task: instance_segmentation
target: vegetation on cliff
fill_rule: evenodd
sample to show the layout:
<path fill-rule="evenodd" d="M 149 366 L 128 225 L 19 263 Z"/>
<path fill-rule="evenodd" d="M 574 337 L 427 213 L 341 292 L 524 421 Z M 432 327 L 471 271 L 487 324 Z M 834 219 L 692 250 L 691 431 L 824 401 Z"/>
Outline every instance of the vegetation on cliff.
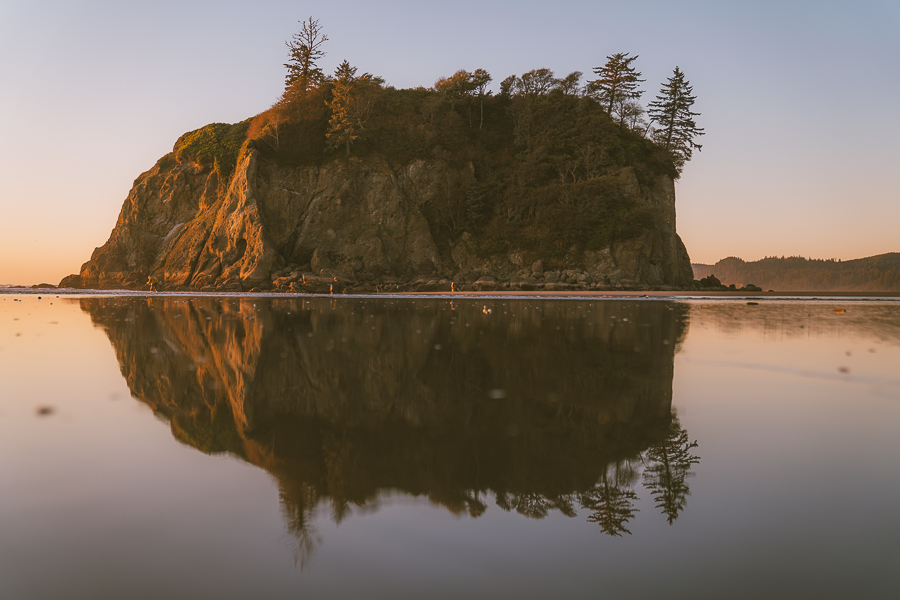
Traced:
<path fill-rule="evenodd" d="M 633 238 L 652 224 L 652 207 L 637 206 L 622 193 L 618 176 L 623 168 L 631 168 L 643 185 L 659 175 L 676 178 L 686 158 L 671 142 L 677 124 L 673 121 L 662 134 L 643 121 L 636 86 L 640 75 L 630 66 L 635 57 L 619 54 L 609 57 L 607 64 L 594 70 L 599 78 L 582 85 L 580 71 L 558 79 L 550 69 L 537 69 L 504 80 L 497 95 L 486 88 L 492 77 L 484 70 L 462 71 L 438 80 L 432 88 L 395 89 L 369 73 L 357 76 L 355 67 L 345 60 L 332 77 L 322 77 L 316 64 L 325 38 L 317 21 L 310 19 L 289 44 L 291 55 L 285 92 L 274 106 L 253 118 L 247 127 L 216 124 L 185 135 L 176 146 L 176 155 L 216 158 L 226 176 L 233 169 L 237 136 L 246 130 L 246 144 L 282 166 L 320 166 L 343 157 L 380 158 L 395 168 L 419 159 L 440 159 L 460 167 L 473 166 L 474 183 L 461 193 L 447 193 L 424 208 L 439 247 L 468 231 L 483 256 L 522 249 L 552 260 L 580 251 L 601 249 L 615 240 Z M 691 139 L 690 132 L 678 139 Z"/>
<path fill-rule="evenodd" d="M 158 164 L 163 168 L 172 164 L 172 161 L 183 162 L 195 162 L 202 165 L 214 167 L 221 179 L 225 180 L 233 174 L 239 153 L 245 140 L 250 123 L 249 119 L 233 125 L 221 123 L 214 123 L 182 135 L 176 142 L 172 153 L 163 157 Z"/>

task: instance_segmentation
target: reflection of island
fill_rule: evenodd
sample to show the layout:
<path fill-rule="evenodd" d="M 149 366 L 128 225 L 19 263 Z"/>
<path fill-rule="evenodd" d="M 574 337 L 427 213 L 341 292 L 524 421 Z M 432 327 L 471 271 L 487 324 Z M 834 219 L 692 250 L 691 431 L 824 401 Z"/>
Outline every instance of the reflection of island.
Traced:
<path fill-rule="evenodd" d="M 489 492 L 501 508 L 539 519 L 554 509 L 573 517 L 580 506 L 609 534 L 620 535 L 633 515 L 641 467 L 645 486 L 671 524 L 685 504 L 689 466 L 698 460 L 671 409 L 674 351 L 686 331 L 687 307 L 657 302 L 561 302 L 491 301 L 489 315 L 480 301 L 326 299 L 84 298 L 80 305 L 108 334 L 133 395 L 170 421 L 174 437 L 206 453 L 230 452 L 272 473 L 278 480 L 288 521 L 304 557 L 315 543 L 310 517 L 323 500 L 329 499 L 334 520 L 341 521 L 354 506 L 373 505 L 382 489 L 424 496 L 455 513 L 483 514 Z"/>

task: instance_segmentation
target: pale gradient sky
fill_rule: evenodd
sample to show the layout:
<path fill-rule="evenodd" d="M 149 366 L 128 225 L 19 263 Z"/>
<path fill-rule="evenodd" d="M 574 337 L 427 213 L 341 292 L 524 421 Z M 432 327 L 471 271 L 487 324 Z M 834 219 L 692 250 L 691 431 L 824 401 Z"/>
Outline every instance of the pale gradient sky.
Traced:
<path fill-rule="evenodd" d="M 708 132 L 677 186 L 678 229 L 694 262 L 713 262 L 731 254 L 751 261 L 770 254 L 849 259 L 900 250 L 900 194 L 896 183 L 900 144 L 900 3 L 896 0 L 828 1 L 705 1 L 637 0 L 632 2 L 487 0 L 432 3 L 405 1 L 204 1 L 0 0 L 0 114 L 4 115 L 0 147 L 0 283 L 54 283 L 76 271 L 108 237 L 134 179 L 170 150 L 180 134 L 212 122 L 238 122 L 271 106 L 283 88 L 285 42 L 310 14 L 319 19 L 329 39 L 323 66 L 329 73 L 344 59 L 399 88 L 426 85 L 459 69 L 487 68 L 497 83 L 508 75 L 546 66 L 563 75 L 578 69 L 587 75 L 610 54 L 621 51 L 641 55 L 636 64 L 645 77 L 645 105 L 677 64 L 684 71 L 697 96 L 698 124 Z"/>

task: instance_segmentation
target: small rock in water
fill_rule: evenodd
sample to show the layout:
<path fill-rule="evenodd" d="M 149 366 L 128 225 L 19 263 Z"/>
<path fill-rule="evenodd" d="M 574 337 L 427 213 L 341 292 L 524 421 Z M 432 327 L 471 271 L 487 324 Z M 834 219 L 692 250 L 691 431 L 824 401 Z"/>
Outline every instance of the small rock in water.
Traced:
<path fill-rule="evenodd" d="M 54 407 L 48 406 L 40 406 L 36 411 L 37 415 L 40 417 L 48 416 L 52 415 L 55 411 Z"/>

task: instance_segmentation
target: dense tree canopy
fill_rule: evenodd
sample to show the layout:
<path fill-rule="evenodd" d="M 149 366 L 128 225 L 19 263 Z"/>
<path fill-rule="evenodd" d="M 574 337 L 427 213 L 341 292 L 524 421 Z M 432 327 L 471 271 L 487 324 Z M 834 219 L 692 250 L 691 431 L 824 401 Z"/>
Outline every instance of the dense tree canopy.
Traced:
<path fill-rule="evenodd" d="M 534 101 L 554 92 L 575 98 L 593 99 L 620 126 L 649 138 L 668 152 L 678 176 L 694 150 L 702 148 L 694 140 L 705 132 L 693 120 L 699 115 L 691 110 L 694 101 L 693 90 L 678 67 L 646 111 L 639 101 L 643 91 L 637 86 L 645 81 L 633 64 L 639 57 L 620 52 L 608 56 L 605 64 L 592 69 L 597 77 L 581 87 L 582 72 L 576 71 L 557 79 L 551 69 L 540 68 L 502 79 L 494 106 L 503 105 L 507 116 L 511 118 L 516 141 L 532 151 L 540 124 L 533 121 L 540 116 Z M 373 90 L 382 88 L 384 81 L 368 74 L 358 78 L 345 69 L 351 68 L 346 61 L 336 71 L 334 80 L 328 80 L 317 63 L 325 54 L 321 47 L 327 39 L 318 21 L 310 17 L 301 23 L 301 30 L 286 43 L 290 51 L 285 96 L 280 102 L 291 104 L 288 96 L 330 83 L 333 99 L 326 101 L 331 112 L 327 129 L 328 148 L 342 146 L 349 155 L 349 145 L 357 140 L 365 119 L 376 104 Z M 484 129 L 487 103 L 492 94 L 488 87 L 493 78 L 485 69 L 460 70 L 449 76 L 439 78 L 431 89 L 437 96 L 422 97 L 425 88 L 418 88 L 417 94 L 424 102 L 419 108 L 428 125 L 448 125 L 457 115 L 465 118 L 469 125 Z M 566 158 L 556 152 L 555 166 L 561 182 L 579 180 L 579 169 L 591 179 L 599 172 L 596 165 L 609 151 L 592 142 L 573 151 L 579 156 Z M 280 129 L 284 119 L 269 118 L 265 125 L 267 143 L 277 149 L 280 145 Z M 269 117 L 284 117 L 285 110 L 273 112 Z M 487 105 L 489 119 L 492 106 Z"/>

